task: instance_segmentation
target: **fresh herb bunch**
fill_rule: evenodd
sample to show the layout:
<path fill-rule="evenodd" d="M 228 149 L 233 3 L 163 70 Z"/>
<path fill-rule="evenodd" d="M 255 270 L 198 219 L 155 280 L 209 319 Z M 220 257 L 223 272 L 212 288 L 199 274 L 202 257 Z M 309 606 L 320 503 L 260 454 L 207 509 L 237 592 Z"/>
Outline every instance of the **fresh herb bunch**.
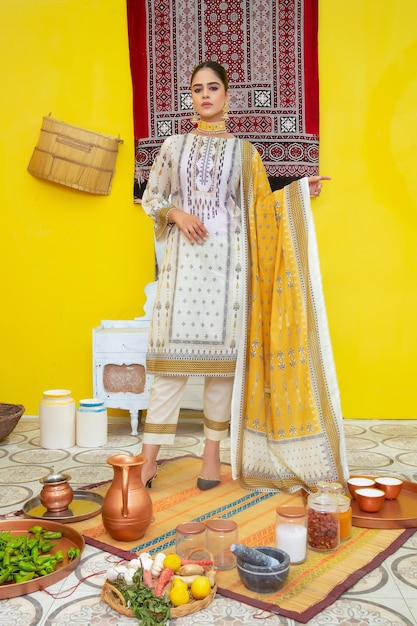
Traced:
<path fill-rule="evenodd" d="M 128 585 L 122 578 L 112 583 L 122 594 L 125 600 L 127 605 L 132 611 L 137 619 L 141 621 L 141 626 L 152 626 L 165 625 L 171 616 L 170 609 L 170 601 L 165 597 L 159 597 L 155 596 L 152 590 L 143 581 L 143 571 L 140 569 L 135 572 L 133 579 L 133 585 Z"/>

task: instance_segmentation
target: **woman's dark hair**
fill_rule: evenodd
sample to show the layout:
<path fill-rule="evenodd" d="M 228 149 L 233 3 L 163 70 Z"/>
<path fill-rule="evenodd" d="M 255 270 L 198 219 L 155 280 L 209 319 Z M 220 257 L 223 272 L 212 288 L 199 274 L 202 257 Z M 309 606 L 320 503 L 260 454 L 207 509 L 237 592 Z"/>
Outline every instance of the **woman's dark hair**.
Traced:
<path fill-rule="evenodd" d="M 213 60 L 210 60 L 199 63 L 194 69 L 191 76 L 190 81 L 190 85 L 192 85 L 193 80 L 197 72 L 202 69 L 206 68 L 210 69 L 215 72 L 218 77 L 224 85 L 226 92 L 228 89 L 228 78 L 226 70 L 222 65 Z"/>

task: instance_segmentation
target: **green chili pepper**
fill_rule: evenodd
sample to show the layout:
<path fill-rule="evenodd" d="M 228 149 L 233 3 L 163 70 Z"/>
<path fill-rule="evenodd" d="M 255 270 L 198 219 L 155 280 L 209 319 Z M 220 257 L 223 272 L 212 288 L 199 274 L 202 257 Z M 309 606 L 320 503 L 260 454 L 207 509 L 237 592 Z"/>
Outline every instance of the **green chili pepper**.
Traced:
<path fill-rule="evenodd" d="M 34 534 L 40 534 L 43 532 L 43 528 L 41 527 L 42 526 L 36 525 L 32 527 L 27 531 Z"/>
<path fill-rule="evenodd" d="M 62 550 L 58 550 L 54 555 L 55 558 L 57 562 L 62 562 L 64 558 Z"/>
<path fill-rule="evenodd" d="M 80 549 L 71 547 L 67 552 L 67 556 L 70 562 L 71 561 L 75 559 L 79 556 L 80 552 Z"/>
<path fill-rule="evenodd" d="M 42 545 L 41 548 L 42 553 L 48 552 L 53 548 L 55 544 L 45 543 L 47 544 Z"/>
<path fill-rule="evenodd" d="M 36 567 L 34 563 L 33 562 L 21 560 L 19 563 L 19 568 L 21 571 L 28 572 L 34 572 L 36 571 Z"/>
<path fill-rule="evenodd" d="M 57 539 L 62 538 L 62 534 L 61 532 L 45 531 L 43 534 L 43 538 L 46 539 Z"/>
<path fill-rule="evenodd" d="M 16 583 L 21 583 L 26 582 L 33 579 L 36 573 L 32 572 L 21 572 L 23 573 L 19 573 L 15 574 L 14 578 Z"/>
<path fill-rule="evenodd" d="M 5 553 L 3 559 L 3 565 L 5 566 L 9 565 L 11 561 L 12 549 L 8 547 L 6 547 Z"/>
<path fill-rule="evenodd" d="M 10 574 L 12 573 L 13 569 L 12 567 L 7 567 L 9 568 L 6 568 L 0 572 L 0 584 L 6 582 Z"/>
<path fill-rule="evenodd" d="M 53 573 L 55 571 L 56 567 L 56 563 L 55 561 L 51 561 L 51 562 L 45 564 L 43 568 L 43 569 L 46 573 L 47 574 Z"/>
<path fill-rule="evenodd" d="M 33 538 L 27 541 L 27 546 L 28 550 L 32 550 L 33 548 L 37 546 L 37 542 L 36 538 Z"/>
<path fill-rule="evenodd" d="M 55 557 L 52 555 L 42 555 L 37 558 L 36 563 L 39 566 L 41 566 L 48 562 L 52 560 L 55 560 Z"/>

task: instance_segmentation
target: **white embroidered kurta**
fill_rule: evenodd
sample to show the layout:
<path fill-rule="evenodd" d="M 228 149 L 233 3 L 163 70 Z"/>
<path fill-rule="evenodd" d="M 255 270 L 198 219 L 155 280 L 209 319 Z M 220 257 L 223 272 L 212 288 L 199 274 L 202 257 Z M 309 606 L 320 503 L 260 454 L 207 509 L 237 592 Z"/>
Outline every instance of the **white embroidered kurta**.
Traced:
<path fill-rule="evenodd" d="M 210 137 L 189 134 L 169 137 L 164 143 L 154 163 L 142 202 L 143 209 L 153 218 L 157 237 L 166 236 L 166 245 L 158 279 L 158 287 L 149 338 L 147 366 L 149 372 L 164 375 L 189 375 L 229 376 L 234 374 L 240 331 L 242 310 L 241 259 L 241 159 L 238 139 Z M 190 243 L 176 225 L 165 227 L 167 210 L 172 206 L 197 216 L 208 230 L 207 240 L 200 245 Z"/>

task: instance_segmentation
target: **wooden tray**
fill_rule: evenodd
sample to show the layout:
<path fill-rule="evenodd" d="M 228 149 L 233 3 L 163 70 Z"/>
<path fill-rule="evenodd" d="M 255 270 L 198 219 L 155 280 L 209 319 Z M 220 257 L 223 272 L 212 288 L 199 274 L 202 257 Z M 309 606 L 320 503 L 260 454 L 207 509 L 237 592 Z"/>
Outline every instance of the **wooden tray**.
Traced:
<path fill-rule="evenodd" d="M 58 563 L 56 571 L 23 583 L 8 583 L 0 585 L 0 600 L 11 598 L 31 593 L 47 587 L 63 579 L 78 566 L 85 544 L 82 535 L 72 528 L 56 522 L 42 520 L 40 524 L 45 530 L 62 532 L 62 538 L 52 541 L 56 545 L 51 552 L 62 550 L 64 555 L 64 559 L 62 563 Z M 9 532 L 14 535 L 21 535 L 26 533 L 35 523 L 32 518 L 23 520 L 8 520 L 0 521 L 0 532 Z M 81 549 L 80 555 L 70 563 L 66 556 L 67 550 L 72 547 Z"/>
<path fill-rule="evenodd" d="M 367 528 L 391 529 L 406 528 L 417 528 L 417 483 L 405 480 L 403 480 L 403 488 L 398 498 L 394 500 L 386 500 L 379 512 L 369 513 L 361 510 L 354 499 L 351 500 L 352 515 L 352 525 Z M 379 477 L 374 475 L 368 475 L 366 476 L 374 479 Z"/>

